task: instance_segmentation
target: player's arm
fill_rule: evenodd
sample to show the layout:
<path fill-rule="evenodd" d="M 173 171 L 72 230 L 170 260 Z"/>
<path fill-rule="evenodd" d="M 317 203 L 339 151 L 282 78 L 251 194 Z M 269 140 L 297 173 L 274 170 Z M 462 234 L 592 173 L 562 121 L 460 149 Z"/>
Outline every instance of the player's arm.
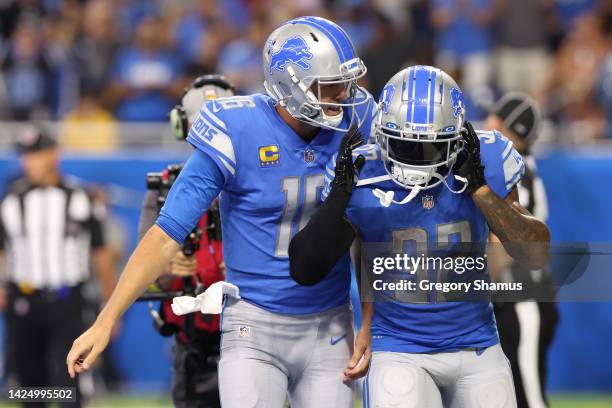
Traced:
<path fill-rule="evenodd" d="M 502 244 L 498 237 L 494 234 L 490 232 L 489 237 L 489 244 L 487 248 L 487 269 L 492 280 L 496 282 L 503 282 L 503 273 L 509 268 L 510 268 L 514 261 L 504 249 Z"/>
<path fill-rule="evenodd" d="M 343 216 L 352 194 L 355 173 L 363 166 L 365 160 L 363 156 L 359 156 L 353 164 L 352 149 L 361 143 L 362 139 L 360 134 L 356 127 L 352 127 L 342 141 L 336 162 L 335 175 L 331 185 L 331 191 L 305 227 L 295 235 L 289 245 L 290 273 L 293 279 L 298 283 L 304 285 L 314 285 L 324 279 L 327 274 L 344 254 L 348 251 L 355 236 L 355 232 L 352 226 Z"/>
<path fill-rule="evenodd" d="M 519 202 L 518 192 L 515 187 L 508 197 L 504 200 L 497 196 L 488 186 L 484 185 L 476 190 L 472 195 L 474 201 L 485 217 L 492 233 L 496 235 L 503 244 L 505 249 L 511 257 L 532 269 L 541 269 L 547 263 L 549 254 L 550 232 L 544 223 L 531 215 Z"/>
<path fill-rule="evenodd" d="M 371 359 L 371 324 L 373 312 L 372 296 L 363 294 L 370 289 L 369 285 L 363 285 L 361 254 L 361 237 L 356 237 L 351 248 L 351 256 L 354 266 L 361 300 L 362 316 L 362 321 L 360 329 L 356 336 L 353 355 L 344 371 L 344 382 L 354 380 L 363 376 L 367 373 Z"/>
<path fill-rule="evenodd" d="M 505 199 L 500 198 L 487 183 L 485 176 L 480 154 L 480 141 L 470 122 L 465 122 L 466 130 L 463 135 L 465 140 L 465 150 L 467 157 L 456 170 L 457 174 L 466 178 L 468 183 L 467 191 L 471 193 L 474 202 L 486 219 L 492 233 L 496 235 L 502 243 L 505 249 L 512 258 L 532 269 L 540 269 L 548 262 L 549 253 L 550 233 L 545 223 L 532 216 L 519 202 L 518 191 L 514 186 Z"/>
<path fill-rule="evenodd" d="M 169 268 L 165 268 L 162 272 L 161 277 L 158 281 L 158 285 L 163 288 L 167 283 L 171 282 L 174 277 L 186 277 L 191 276 L 195 273 L 196 265 L 196 261 L 195 257 L 187 257 L 179 250 L 172 259 L 170 263 Z M 139 223 L 138 234 L 141 239 L 145 234 L 154 224 L 158 215 L 157 192 L 148 190 L 143 201 Z"/>
<path fill-rule="evenodd" d="M 66 360 L 70 377 L 89 369 L 97 357 L 106 347 L 113 327 L 126 310 L 149 285 L 156 280 L 178 250 L 187 235 L 197 223 L 201 217 L 204 209 L 208 208 L 214 197 L 218 195 L 224 183 L 223 177 L 220 170 L 205 153 L 196 150 L 189 159 L 170 191 L 165 205 L 155 225 L 149 229 L 130 258 L 109 300 L 92 326 L 77 339 L 75 340 Z"/>

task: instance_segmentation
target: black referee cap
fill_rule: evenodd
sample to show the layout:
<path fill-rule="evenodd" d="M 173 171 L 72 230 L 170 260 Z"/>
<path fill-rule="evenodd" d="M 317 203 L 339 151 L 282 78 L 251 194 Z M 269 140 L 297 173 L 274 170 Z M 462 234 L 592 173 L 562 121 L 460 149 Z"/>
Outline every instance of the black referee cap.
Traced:
<path fill-rule="evenodd" d="M 491 110 L 491 112 L 502 120 L 505 127 L 513 132 L 528 144 L 530 144 L 537 138 L 537 134 L 540 123 L 540 113 L 534 100 L 525 94 L 517 92 L 511 92 L 502 96 L 495 104 Z"/>
<path fill-rule="evenodd" d="M 57 146 L 57 141 L 52 137 L 40 126 L 31 126 L 20 133 L 15 142 L 15 149 L 21 154 L 35 152 L 50 148 L 53 148 Z"/>

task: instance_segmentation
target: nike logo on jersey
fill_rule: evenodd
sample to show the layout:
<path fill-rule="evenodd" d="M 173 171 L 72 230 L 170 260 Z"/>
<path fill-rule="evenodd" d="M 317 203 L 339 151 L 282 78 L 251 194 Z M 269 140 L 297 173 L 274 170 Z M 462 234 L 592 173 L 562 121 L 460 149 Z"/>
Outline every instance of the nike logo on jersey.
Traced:
<path fill-rule="evenodd" d="M 330 344 L 333 346 L 340 342 L 342 340 L 347 336 L 346 334 L 342 335 L 342 336 L 335 339 L 332 336 L 330 339 Z"/>

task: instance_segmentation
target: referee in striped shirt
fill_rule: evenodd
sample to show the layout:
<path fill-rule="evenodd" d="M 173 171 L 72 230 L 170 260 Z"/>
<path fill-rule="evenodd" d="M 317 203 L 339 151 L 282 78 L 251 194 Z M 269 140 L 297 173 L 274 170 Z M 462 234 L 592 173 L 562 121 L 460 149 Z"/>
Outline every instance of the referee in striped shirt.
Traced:
<path fill-rule="evenodd" d="M 488 261 L 489 271 L 494 280 L 522 282 L 524 299 L 516 302 L 495 303 L 494 308 L 502 348 L 511 364 L 517 397 L 518 408 L 544 408 L 548 406 L 545 390 L 547 372 L 546 367 L 548 350 L 553 339 L 559 318 L 555 299 L 555 290 L 546 270 L 530 270 L 513 261 L 504 251 L 496 237 L 492 235 L 491 240 L 494 244 L 489 248 Z M 548 215 L 548 207 L 546 195 L 542 181 L 538 176 L 535 161 L 529 150 L 537 136 L 540 119 L 539 112 L 534 101 L 526 95 L 519 93 L 507 93 L 495 104 L 487 119 L 485 128 L 499 130 L 513 142 L 515 148 L 523 157 L 526 167 L 525 175 L 518 185 L 520 204 L 545 223 Z"/>
<path fill-rule="evenodd" d="M 105 246 L 102 224 L 102 211 L 84 188 L 62 176 L 58 164 L 59 154 L 56 142 L 41 127 L 34 127 L 21 134 L 15 145 L 21 156 L 24 176 L 11 184 L 6 195 L 0 202 L 0 260 L 4 265 L 4 286 L 0 294 L 0 302 L 5 308 L 7 340 L 6 368 L 20 387 L 77 387 L 77 398 L 80 405 L 80 396 L 76 382 L 65 374 L 65 355 L 73 340 L 84 330 L 83 313 L 85 302 L 81 290 L 84 283 L 90 279 L 90 264 L 95 268 L 104 300 L 111 295 L 115 280 L 112 256 Z"/>

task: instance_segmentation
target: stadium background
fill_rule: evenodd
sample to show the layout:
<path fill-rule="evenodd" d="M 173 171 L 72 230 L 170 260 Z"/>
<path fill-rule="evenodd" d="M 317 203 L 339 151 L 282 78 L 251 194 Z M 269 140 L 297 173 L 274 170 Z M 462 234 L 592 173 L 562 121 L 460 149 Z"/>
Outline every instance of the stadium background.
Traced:
<path fill-rule="evenodd" d="M 266 36 L 283 20 L 305 14 L 329 17 L 347 30 L 370 71 L 365 84 L 377 96 L 385 81 L 403 66 L 416 63 L 437 64 L 459 79 L 468 98 L 468 119 L 478 122 L 486 116 L 486 109 L 503 90 L 523 90 L 539 101 L 546 119 L 536 149 L 539 168 L 548 193 L 551 228 L 554 242 L 612 243 L 612 189 L 612 63 L 611 2 L 592 0 L 508 0 L 507 8 L 500 12 L 494 0 L 208 0 L 204 1 L 122 0 L 1 0 L 0 5 L 0 165 L 0 195 L 9 180 L 19 174 L 19 163 L 12 149 L 12 141 L 27 121 L 44 121 L 60 139 L 63 150 L 62 170 L 86 181 L 107 199 L 110 218 L 107 226 L 114 248 L 125 258 L 135 246 L 138 214 L 145 187 L 145 174 L 186 158 L 190 148 L 172 140 L 166 121 L 168 111 L 177 102 L 183 88 L 198 74 L 213 72 L 225 73 L 243 93 L 262 91 L 261 49 Z M 612 406 L 612 356 L 606 351 L 612 339 L 612 303 L 578 302 L 561 304 L 561 322 L 549 357 L 549 390 L 556 395 L 553 406 Z M 154 332 L 144 303 L 130 308 L 109 353 L 117 371 L 104 386 L 97 372 L 96 389 L 98 401 L 110 393 L 147 395 L 166 403 L 170 379 L 170 343 Z"/>

